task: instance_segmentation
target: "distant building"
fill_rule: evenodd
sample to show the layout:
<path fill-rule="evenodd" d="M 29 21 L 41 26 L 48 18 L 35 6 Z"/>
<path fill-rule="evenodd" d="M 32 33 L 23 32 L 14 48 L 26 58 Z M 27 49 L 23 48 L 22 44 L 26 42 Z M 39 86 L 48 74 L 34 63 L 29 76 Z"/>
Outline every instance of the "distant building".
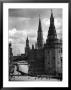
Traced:
<path fill-rule="evenodd" d="M 12 62 L 13 53 L 12 52 L 12 45 L 13 44 L 9 43 L 9 50 L 8 48 L 9 52 L 9 63 Z"/>
<path fill-rule="evenodd" d="M 30 50 L 28 37 L 27 37 L 26 42 L 25 53 L 27 57 L 29 54 L 29 50 Z"/>

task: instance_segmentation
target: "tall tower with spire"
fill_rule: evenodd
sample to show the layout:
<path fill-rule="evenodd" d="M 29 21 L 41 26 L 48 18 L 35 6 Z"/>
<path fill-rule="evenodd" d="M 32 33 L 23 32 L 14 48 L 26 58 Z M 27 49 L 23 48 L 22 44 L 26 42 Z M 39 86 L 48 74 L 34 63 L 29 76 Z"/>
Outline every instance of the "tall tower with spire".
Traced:
<path fill-rule="evenodd" d="M 39 24 L 38 29 L 37 42 L 37 48 L 40 49 L 43 47 L 43 37 L 42 32 L 41 23 L 40 16 L 39 19 Z"/>
<path fill-rule="evenodd" d="M 61 58 L 60 60 L 61 56 L 61 43 L 60 43 L 58 38 L 57 40 L 57 35 L 54 23 L 54 19 L 52 10 L 51 9 L 50 23 L 48 34 L 47 41 L 46 39 L 45 51 L 44 49 L 45 55 L 45 71 L 49 74 L 55 74 L 56 72 L 60 72 L 61 66 L 58 65 L 61 65 Z"/>
<path fill-rule="evenodd" d="M 49 42 L 55 41 L 53 40 L 57 39 L 57 36 L 55 27 L 54 22 L 54 18 L 52 10 L 51 11 L 50 24 L 48 34 L 48 38 L 46 38 L 50 41 Z"/>
<path fill-rule="evenodd" d="M 29 53 L 29 48 L 30 50 L 29 44 L 29 40 L 27 36 L 26 42 L 25 53 L 27 56 Z"/>

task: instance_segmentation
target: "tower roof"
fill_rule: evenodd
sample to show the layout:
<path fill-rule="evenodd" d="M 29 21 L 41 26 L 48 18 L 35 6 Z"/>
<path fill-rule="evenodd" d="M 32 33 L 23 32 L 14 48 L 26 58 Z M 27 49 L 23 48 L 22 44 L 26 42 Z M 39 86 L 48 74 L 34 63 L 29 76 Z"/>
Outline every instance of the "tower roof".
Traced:
<path fill-rule="evenodd" d="M 26 41 L 26 46 L 29 46 L 29 42 L 28 35 Z"/>
<path fill-rule="evenodd" d="M 55 30 L 54 19 L 52 10 L 51 8 L 51 13 L 50 20 L 50 24 L 48 34 L 48 39 L 53 39 L 57 38 L 56 29 Z"/>
<path fill-rule="evenodd" d="M 50 24 L 54 24 L 54 18 L 52 9 L 51 8 L 51 13 L 50 20 Z"/>
<path fill-rule="evenodd" d="M 53 12 L 51 8 L 51 18 L 53 18 Z"/>
<path fill-rule="evenodd" d="M 40 17 L 39 16 L 39 23 L 38 30 L 37 41 L 37 45 L 38 49 L 42 48 L 43 46 L 43 37 L 42 33 L 41 22 Z"/>
<path fill-rule="evenodd" d="M 41 31 L 41 23 L 40 14 L 39 17 L 39 22 L 38 27 L 38 31 Z"/>
<path fill-rule="evenodd" d="M 28 36 L 27 37 L 26 41 L 29 41 Z"/>
<path fill-rule="evenodd" d="M 29 42 L 28 35 L 26 41 L 25 51 L 26 53 L 29 49 Z"/>

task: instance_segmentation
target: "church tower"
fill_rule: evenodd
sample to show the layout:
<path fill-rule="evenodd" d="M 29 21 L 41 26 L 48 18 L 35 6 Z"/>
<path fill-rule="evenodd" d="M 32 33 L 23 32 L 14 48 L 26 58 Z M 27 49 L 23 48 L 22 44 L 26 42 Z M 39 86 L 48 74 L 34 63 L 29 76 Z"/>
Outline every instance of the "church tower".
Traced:
<path fill-rule="evenodd" d="M 46 42 L 47 43 L 48 41 L 51 45 L 53 43 L 51 42 L 55 42 L 53 41 L 57 39 L 57 35 L 54 23 L 54 19 L 52 9 L 51 11 L 50 24 L 48 34 L 48 36 Z"/>
<path fill-rule="evenodd" d="M 38 49 L 42 49 L 43 47 L 43 37 L 42 33 L 41 22 L 40 17 L 39 19 L 39 24 L 38 29 L 37 42 L 37 47 Z"/>
<path fill-rule="evenodd" d="M 27 36 L 26 42 L 25 53 L 27 56 L 29 53 L 29 48 L 30 50 L 29 44 L 29 40 Z"/>
<path fill-rule="evenodd" d="M 47 40 L 46 41 L 44 53 L 45 53 L 45 72 L 49 74 L 56 74 L 56 72 L 62 72 L 60 71 L 61 67 L 61 46 L 62 48 L 60 41 L 59 43 L 59 39 L 57 39 L 57 35 L 54 23 L 54 19 L 52 10 L 51 9 L 50 23 L 48 34 Z"/>

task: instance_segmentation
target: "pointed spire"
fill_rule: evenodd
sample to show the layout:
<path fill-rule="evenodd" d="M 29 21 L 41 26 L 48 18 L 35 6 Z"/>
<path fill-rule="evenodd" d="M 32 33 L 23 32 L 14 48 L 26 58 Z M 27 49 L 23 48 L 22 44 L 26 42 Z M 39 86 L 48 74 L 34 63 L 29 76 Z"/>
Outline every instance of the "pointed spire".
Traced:
<path fill-rule="evenodd" d="M 50 25 L 53 25 L 54 27 L 54 21 L 53 12 L 51 8 L 51 14 L 50 21 Z"/>
<path fill-rule="evenodd" d="M 30 48 L 29 45 L 29 40 L 27 35 L 26 41 L 25 52 L 25 53 L 27 56 Z"/>
<path fill-rule="evenodd" d="M 27 35 L 26 43 L 26 47 L 29 47 L 29 40 Z"/>
<path fill-rule="evenodd" d="M 53 39 L 57 38 L 56 29 L 55 30 L 54 19 L 52 10 L 51 8 L 51 13 L 50 20 L 50 24 L 48 34 L 48 39 Z"/>
<path fill-rule="evenodd" d="M 28 41 L 28 35 L 26 40 Z"/>
<path fill-rule="evenodd" d="M 38 49 L 42 48 L 43 46 L 43 37 L 42 33 L 41 20 L 39 16 L 39 21 L 38 30 L 37 41 L 37 45 Z"/>
<path fill-rule="evenodd" d="M 39 15 L 39 19 L 38 28 L 38 32 L 40 30 L 41 32 L 41 24 L 40 13 Z"/>
<path fill-rule="evenodd" d="M 51 8 L 51 18 L 53 18 L 53 12 Z"/>

